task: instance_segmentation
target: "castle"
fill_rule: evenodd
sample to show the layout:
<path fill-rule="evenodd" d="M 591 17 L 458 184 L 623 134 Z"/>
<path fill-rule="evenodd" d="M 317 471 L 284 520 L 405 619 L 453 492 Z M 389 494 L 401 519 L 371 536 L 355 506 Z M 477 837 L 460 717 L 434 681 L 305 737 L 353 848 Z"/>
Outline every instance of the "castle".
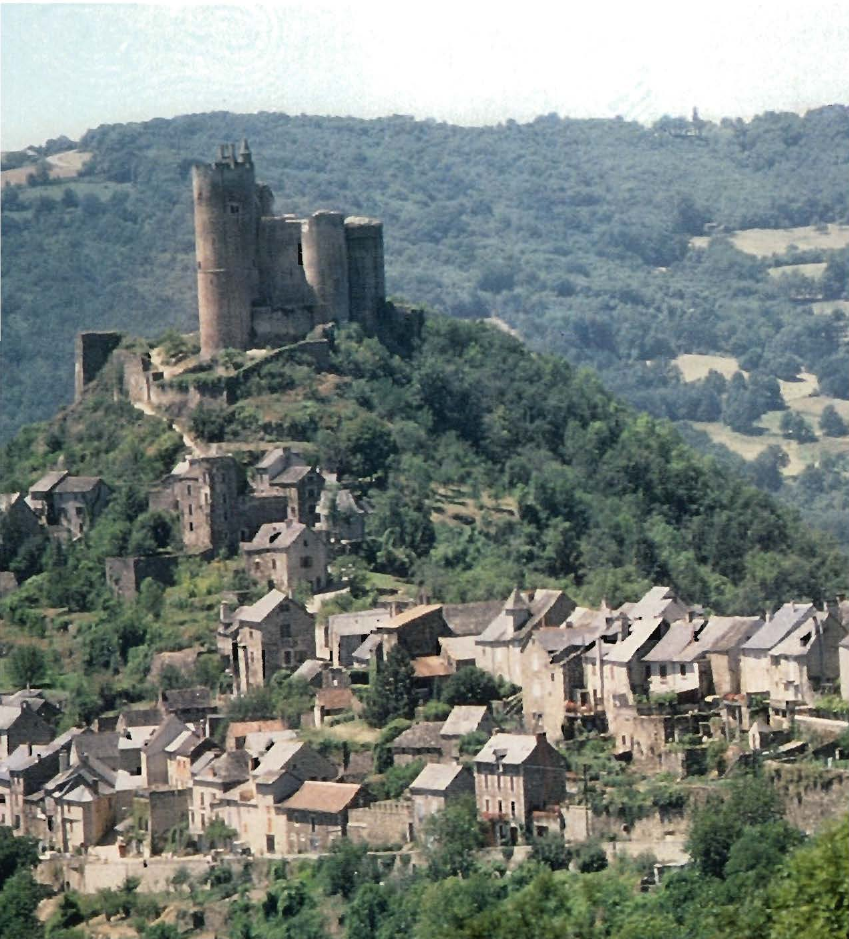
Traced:
<path fill-rule="evenodd" d="M 376 332 L 385 302 L 385 288 L 382 222 L 373 218 L 346 217 L 340 212 L 321 210 L 304 219 L 289 215 L 272 215 L 274 195 L 268 186 L 256 183 L 252 155 L 246 139 L 237 152 L 234 144 L 221 144 L 216 162 L 193 167 L 193 189 L 201 353 L 205 359 L 227 348 L 244 350 L 255 346 L 280 345 L 302 339 L 319 323 L 358 321 L 368 332 Z"/>

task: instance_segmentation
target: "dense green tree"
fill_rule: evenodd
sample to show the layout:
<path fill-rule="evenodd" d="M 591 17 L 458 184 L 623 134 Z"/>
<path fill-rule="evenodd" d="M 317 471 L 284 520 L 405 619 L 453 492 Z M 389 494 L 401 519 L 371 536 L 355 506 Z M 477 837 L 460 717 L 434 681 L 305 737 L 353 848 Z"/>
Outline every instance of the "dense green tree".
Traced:
<path fill-rule="evenodd" d="M 481 705 L 488 704 L 492 701 L 500 699 L 501 695 L 497 683 L 491 674 L 480 669 L 475 666 L 471 666 L 459 670 L 448 678 L 441 690 L 441 699 L 449 705 Z"/>
<path fill-rule="evenodd" d="M 783 436 L 787 439 L 794 440 L 799 443 L 813 442 L 817 439 L 810 422 L 805 419 L 800 413 L 793 411 L 787 411 L 782 415 L 780 423 L 780 429 Z"/>
<path fill-rule="evenodd" d="M 374 726 L 381 726 L 396 717 L 412 717 L 416 701 L 413 685 L 414 671 L 409 655 L 400 644 L 395 644 L 386 656 L 385 661 L 376 663 L 369 686 L 364 713 L 366 720 Z"/>
<path fill-rule="evenodd" d="M 428 862 L 428 873 L 433 880 L 440 880 L 452 876 L 466 877 L 473 871 L 477 863 L 474 852 L 484 844 L 484 837 L 473 797 L 466 797 L 448 805 L 444 810 L 429 817 L 425 822 L 423 830 L 423 843 Z"/>
<path fill-rule="evenodd" d="M 17 688 L 29 687 L 44 678 L 46 672 L 47 664 L 45 653 L 39 646 L 31 645 L 17 645 L 12 651 L 8 658 L 7 669 L 10 679 Z"/>
<path fill-rule="evenodd" d="M 849 424 L 842 418 L 833 405 L 830 404 L 825 406 L 820 416 L 819 422 L 819 426 L 824 435 L 832 437 L 846 436 L 849 432 Z"/>

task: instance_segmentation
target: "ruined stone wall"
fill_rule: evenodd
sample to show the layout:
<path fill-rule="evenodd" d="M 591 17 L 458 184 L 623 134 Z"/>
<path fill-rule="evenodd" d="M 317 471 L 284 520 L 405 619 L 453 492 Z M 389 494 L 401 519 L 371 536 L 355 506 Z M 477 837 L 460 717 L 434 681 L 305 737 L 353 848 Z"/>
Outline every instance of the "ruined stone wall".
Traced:
<path fill-rule="evenodd" d="M 165 586 L 173 585 L 178 558 L 174 555 L 156 555 L 144 557 L 131 556 L 106 558 L 105 567 L 107 583 L 114 595 L 128 601 L 135 599 L 142 581 L 149 578 Z"/>
<path fill-rule="evenodd" d="M 118 332 L 105 332 L 85 331 L 77 334 L 75 341 L 75 400 L 79 401 L 86 386 L 96 377 L 108 360 L 113 351 L 117 348 L 122 339 L 122 334 Z"/>
<path fill-rule="evenodd" d="M 265 217 L 260 220 L 257 247 L 257 263 L 259 274 L 259 303 L 268 306 L 274 310 L 313 307 L 317 304 L 316 297 L 307 280 L 303 260 L 302 219 L 283 217 Z M 311 320 L 304 331 L 308 332 L 312 325 Z M 254 330 L 258 328 L 254 316 Z"/>
<path fill-rule="evenodd" d="M 392 844 L 402 844 L 412 839 L 413 807 L 411 802 L 396 800 L 385 800 L 372 803 L 369 807 L 350 809 L 348 820 L 348 837 L 353 841 L 374 846 L 384 846 Z"/>
<path fill-rule="evenodd" d="M 809 834 L 817 831 L 826 821 L 835 820 L 845 813 L 849 804 L 849 770 L 831 769 L 810 764 L 783 764 L 767 761 L 764 766 L 764 772 L 773 782 L 784 803 L 786 821 Z"/>

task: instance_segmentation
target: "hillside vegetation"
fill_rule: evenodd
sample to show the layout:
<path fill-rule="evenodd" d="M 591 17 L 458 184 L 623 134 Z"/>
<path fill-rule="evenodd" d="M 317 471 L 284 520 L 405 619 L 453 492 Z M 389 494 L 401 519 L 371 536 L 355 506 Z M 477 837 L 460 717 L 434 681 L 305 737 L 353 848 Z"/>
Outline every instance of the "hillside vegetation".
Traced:
<path fill-rule="evenodd" d="M 769 113 L 751 120 L 706 124 L 700 136 L 679 136 L 668 120 L 649 128 L 619 120 L 570 120 L 551 115 L 523 124 L 468 129 L 398 116 L 379 120 L 217 113 L 96 128 L 77 147 L 94 154 L 80 178 L 3 191 L 3 311 L 1 440 L 27 421 L 46 418 L 72 395 L 71 338 L 78 329 L 123 328 L 155 335 L 169 326 L 190 330 L 197 321 L 189 170 L 194 161 L 209 161 L 218 141 L 250 137 L 260 175 L 276 191 L 278 211 L 305 213 L 324 206 L 385 219 L 387 281 L 390 291 L 461 318 L 499 316 L 531 345 L 598 369 L 606 385 L 652 415 L 697 422 L 725 421 L 726 388 L 685 385 L 672 361 L 683 352 L 733 356 L 758 377 L 788 379 L 805 370 L 816 376 L 821 395 L 849 401 L 849 354 L 845 346 L 847 266 L 845 240 L 849 162 L 849 108 L 833 106 L 798 115 Z M 813 467 L 802 485 L 768 474 L 774 488 L 802 508 L 808 518 L 849 544 L 849 510 L 830 483 L 849 484 L 846 459 L 839 457 Z M 797 272 L 814 263 L 823 273 L 815 283 Z M 789 229 L 783 235 L 745 234 L 748 229 Z M 714 238 L 694 242 L 709 222 L 715 226 Z M 771 278 L 769 268 L 789 266 L 787 276 Z"/>

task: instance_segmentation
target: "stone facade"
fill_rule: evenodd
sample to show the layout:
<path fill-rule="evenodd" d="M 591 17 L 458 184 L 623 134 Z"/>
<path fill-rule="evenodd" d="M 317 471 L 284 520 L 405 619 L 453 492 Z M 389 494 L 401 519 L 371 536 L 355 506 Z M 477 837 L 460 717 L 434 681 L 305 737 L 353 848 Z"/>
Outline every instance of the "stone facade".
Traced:
<path fill-rule="evenodd" d="M 105 562 L 106 580 L 114 595 L 126 601 L 131 601 L 137 597 L 139 588 L 143 580 L 150 579 L 164 586 L 173 585 L 175 572 L 179 558 L 175 555 L 153 555 L 144 557 L 134 556 L 107 558 Z"/>
<path fill-rule="evenodd" d="M 291 519 L 284 522 L 263 525 L 252 541 L 240 544 L 246 571 L 253 580 L 265 584 L 272 584 L 283 593 L 291 595 L 299 583 L 304 583 L 313 591 L 317 592 L 327 585 L 327 573 L 328 553 L 323 534 Z"/>

